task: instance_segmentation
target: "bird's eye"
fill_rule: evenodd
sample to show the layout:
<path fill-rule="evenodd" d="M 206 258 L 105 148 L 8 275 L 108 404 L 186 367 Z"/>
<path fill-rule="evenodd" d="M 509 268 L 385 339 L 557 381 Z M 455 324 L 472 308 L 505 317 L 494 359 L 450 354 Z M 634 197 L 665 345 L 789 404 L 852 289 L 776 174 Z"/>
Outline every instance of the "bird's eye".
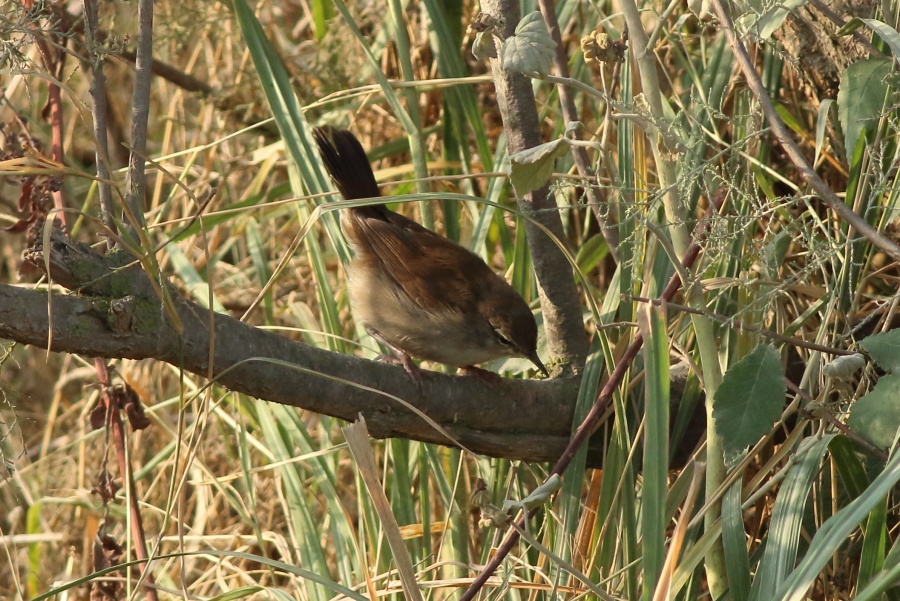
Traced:
<path fill-rule="evenodd" d="M 501 333 L 498 329 L 494 328 L 493 333 L 498 342 L 506 346 L 512 346 L 512 342 Z"/>

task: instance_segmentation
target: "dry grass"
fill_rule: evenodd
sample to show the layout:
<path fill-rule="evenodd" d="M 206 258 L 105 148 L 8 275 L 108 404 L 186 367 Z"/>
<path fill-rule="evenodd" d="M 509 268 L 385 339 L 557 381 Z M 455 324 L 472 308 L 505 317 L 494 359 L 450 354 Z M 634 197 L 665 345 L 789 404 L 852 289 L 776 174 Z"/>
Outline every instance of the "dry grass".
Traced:
<path fill-rule="evenodd" d="M 211 598 L 236 589 L 257 598 L 329 599 L 338 594 L 331 586 L 314 584 L 302 569 L 367 596 L 371 592 L 401 594 L 383 530 L 335 420 L 243 397 L 160 362 L 117 361 L 114 368 L 139 395 L 152 426 L 128 434 L 127 447 L 147 536 L 158 559 L 152 570 L 162 598 Z M 838 222 L 797 187 L 798 174 L 765 134 L 756 103 L 730 69 L 716 67 L 711 56 L 728 56 L 712 30 L 692 24 L 663 34 L 658 42 L 665 94 L 675 113 L 692 115 L 681 131 L 695 130 L 679 189 L 698 214 L 709 192 L 721 186 L 731 191 L 729 217 L 718 221 L 706 245 L 701 273 L 709 310 L 840 349 L 895 322 L 898 268 L 883 254 L 872 252 L 852 262 Z M 157 76 L 152 85 L 149 155 L 160 167 L 149 169 L 146 219 L 153 242 L 167 241 L 196 215 L 198 202 L 218 190 L 201 220 L 157 254 L 162 270 L 185 294 L 205 303 L 209 285 L 220 310 L 239 315 L 251 304 L 293 239 L 306 199 L 296 200 L 288 182 L 285 155 L 241 32 L 227 4 L 160 2 L 154 27 L 156 57 L 212 86 L 211 96 L 189 93 Z M 90 429 L 88 417 L 100 394 L 92 361 L 6 343 L 0 369 L 0 599 L 29 599 L 95 571 L 92 548 L 99 524 L 130 553 L 124 493 L 105 507 L 94 490 L 104 461 L 117 462 L 106 431 Z M 570 486 L 533 528 L 538 539 L 565 560 L 561 564 L 523 544 L 497 586 L 508 599 L 585 590 L 564 568 L 573 565 L 618 598 L 637 598 L 642 588 L 640 436 L 642 381 L 635 369 L 634 398 L 618 400 L 619 425 L 606 456 L 607 469 Z M 467 498 L 479 476 L 488 480 L 492 499 L 521 498 L 543 480 L 545 467 L 461 455 L 458 451 L 396 439 L 375 444 L 382 480 L 427 597 L 450 598 L 499 543 L 502 531 L 476 528 Z M 580 116 L 615 164 L 601 171 L 599 188 L 621 217 L 623 274 L 597 243 L 597 227 L 571 179 L 556 180 L 569 240 L 586 269 L 582 295 L 604 305 L 608 321 L 632 322 L 637 305 L 613 300 L 661 281 L 668 263 L 642 223 L 658 214 L 655 165 L 647 142 L 630 123 L 606 124 L 600 107 L 580 96 Z M 354 91 L 373 82 L 364 56 L 339 16 L 317 40 L 310 2 L 261 3 L 257 15 L 286 64 L 309 120 L 350 126 L 382 158 L 375 166 L 396 180 L 413 177 L 402 128 L 376 88 Z M 298 252 L 251 321 L 316 346 L 358 352 L 354 346 L 324 334 L 355 338 L 339 258 L 322 229 L 316 233 L 328 279 L 313 271 L 311 250 Z M 0 20 L 7 53 L 0 116 L 6 133 L 28 131 L 41 152 L 49 153 L 50 127 L 39 112 L 47 96 L 46 72 L 31 36 L 48 22 L 26 19 L 17 4 Z M 802 415 L 753 452 L 744 484 L 761 473 L 743 498 L 771 482 L 769 493 L 745 509 L 746 553 L 753 554 L 767 535 L 783 469 L 792 468 L 791 450 L 828 424 Z M 443 154 L 456 130 L 473 149 L 478 135 L 465 128 L 465 114 L 444 111 L 449 93 L 431 88 L 417 95 L 424 129 L 441 126 L 426 138 L 427 160 L 445 173 L 480 173 L 491 156 Z M 76 43 L 62 73 L 66 164 L 86 174 L 95 171 L 87 80 Z M 780 62 L 785 70 L 774 81 L 807 155 L 815 155 L 817 110 L 803 90 L 792 58 L 760 50 L 759 65 Z M 849 500 L 839 463 L 828 457 L 811 477 L 800 557 L 818 526 Z M 112 164 L 122 187 L 132 65 L 113 57 L 108 63 Z M 96 189 L 86 177 L 69 176 L 63 182 L 74 238 L 101 244 Z M 352 10 L 388 78 L 400 78 L 386 7 L 362 1 Z M 423 2 L 412 2 L 406 12 L 417 80 L 439 78 L 436 43 Z M 815 400 L 846 410 L 849 396 L 836 393 L 818 374 L 821 355 L 794 349 L 783 353 L 790 378 L 807 383 Z M 836 559 L 823 570 L 811 599 L 846 598 L 862 589 L 859 559 Z M 689 555 L 701 534 L 689 531 L 674 590 L 680 599 L 707 598 L 701 555 Z M 517 248 L 513 220 L 489 218 L 484 249 L 499 271 L 509 266 Z M 834 144 L 820 146 L 819 172 L 839 192 L 862 180 Z M 134 3 L 104 3 L 102 27 L 113 35 L 110 46 L 130 48 Z M 480 227 L 478 208 L 435 205 L 438 230 L 453 234 L 458 222 L 464 242 Z M 34 274 L 19 275 L 25 235 L 3 234 L 0 276 L 5 282 L 34 281 Z M 717 331 L 723 367 L 731 366 L 760 340 L 757 336 L 724 326 Z M 670 354 L 699 362 L 688 318 L 669 312 Z M 481 112 L 483 139 L 493 145 L 501 132 L 491 85 L 472 85 Z M 461 191 L 487 196 L 497 190 L 492 178 L 448 179 L 433 184 L 432 191 Z M 891 207 L 897 173 L 886 167 L 866 188 L 873 205 Z M 562 134 L 555 93 L 547 84 L 538 91 L 546 138 Z M 0 222 L 14 224 L 21 181 L 9 175 L 0 185 Z M 628 325 L 603 330 L 593 316 L 588 324 L 592 333 L 602 332 L 601 363 L 634 332 Z M 566 40 L 577 53 L 577 37 L 605 17 L 579 5 Z M 886 119 L 871 155 L 895 166 L 894 122 Z M 672 474 L 667 493 L 669 527 L 686 493 L 688 476 Z M 889 537 L 874 553 L 883 560 L 895 535 L 896 511 L 891 496 L 886 514 L 873 518 Z M 333 288 L 339 324 L 326 323 L 317 294 L 325 284 Z M 576 60 L 577 77 L 600 87 L 601 79 Z M 869 390 L 877 376 L 871 371 L 855 382 L 857 396 Z M 464 56 L 470 75 L 487 72 L 467 51 Z M 122 570 L 116 577 L 133 596 L 134 574 Z M 858 529 L 840 548 L 844 553 L 864 538 Z M 696 402 L 697 376 L 690 375 L 686 395 Z M 86 600 L 89 588 L 81 586 L 64 594 Z M 886 218 L 880 227 L 896 239 L 896 223 Z M 534 292 L 530 274 L 521 283 L 526 295 Z M 721 99 L 704 97 L 720 85 Z M 408 181 L 391 190 L 413 192 Z M 861 487 L 869 484 L 859 461 Z"/>

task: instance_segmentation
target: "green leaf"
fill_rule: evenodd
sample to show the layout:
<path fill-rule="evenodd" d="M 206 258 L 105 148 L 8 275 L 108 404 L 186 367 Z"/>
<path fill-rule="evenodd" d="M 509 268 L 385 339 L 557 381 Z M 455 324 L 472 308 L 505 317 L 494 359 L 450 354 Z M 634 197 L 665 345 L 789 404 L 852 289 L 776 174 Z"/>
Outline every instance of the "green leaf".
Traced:
<path fill-rule="evenodd" d="M 568 139 L 561 138 L 556 140 L 527 149 L 510 156 L 511 164 L 510 179 L 517 195 L 522 196 L 545 185 L 551 178 L 556 159 L 565 155 L 569 149 Z"/>
<path fill-rule="evenodd" d="M 893 60 L 883 57 L 860 60 L 848 66 L 845 70 L 840 83 L 840 89 L 837 97 L 839 120 L 844 133 L 845 150 L 848 160 L 852 160 L 852 155 L 861 136 L 875 127 L 872 121 L 882 113 L 888 88 L 884 80 L 891 70 Z"/>
<path fill-rule="evenodd" d="M 861 456 L 857 452 L 857 445 L 846 436 L 838 436 L 830 443 L 829 448 L 831 459 L 838 471 L 842 487 L 842 493 L 846 494 L 848 498 L 855 498 L 861 495 L 871 483 L 871 478 L 861 460 Z"/>
<path fill-rule="evenodd" d="M 722 499 L 722 541 L 726 564 L 726 571 L 729 583 L 729 596 L 732 601 L 748 601 L 752 589 L 750 561 L 749 561 L 743 512 L 741 508 L 742 494 L 742 484 L 740 479 L 729 487 Z"/>
<path fill-rule="evenodd" d="M 321 42 L 328 29 L 328 22 L 333 16 L 333 5 L 331 0 L 311 0 L 310 5 L 313 18 L 314 31 L 317 41 Z"/>
<path fill-rule="evenodd" d="M 300 196 L 306 191 L 312 194 L 330 191 L 331 183 L 318 152 L 317 146 L 295 93 L 291 79 L 281 59 L 268 39 L 254 13 L 244 0 L 233 0 L 235 13 L 262 87 L 287 151 L 288 165 L 288 177 L 295 195 Z M 316 292 L 326 331 L 333 334 L 339 334 L 343 328 L 331 282 L 331 274 L 325 263 L 324 254 L 317 237 L 307 235 L 303 240 L 307 250 L 306 255 L 313 269 L 316 283 Z M 340 233 L 337 215 L 328 211 L 321 219 L 328 237 L 344 265 L 350 260 L 349 247 Z M 306 203 L 297 203 L 296 210 L 301 221 L 306 221 L 310 215 Z M 331 350 L 345 350 L 346 346 L 337 337 L 328 337 L 327 341 Z M 285 251 L 291 255 L 300 244 L 298 237 Z M 288 263 L 282 260 L 272 277 L 277 277 Z"/>
<path fill-rule="evenodd" d="M 787 126 L 798 133 L 805 132 L 806 126 L 800 123 L 792 113 L 780 102 L 774 103 L 776 111 Z"/>
<path fill-rule="evenodd" d="M 253 585 L 251 586 L 246 586 L 231 590 L 211 598 L 207 601 L 235 601 L 255 594 L 266 589 L 261 586 Z"/>
<path fill-rule="evenodd" d="M 213 226 L 222 224 L 234 219 L 236 214 L 241 209 L 255 206 L 268 199 L 277 197 L 289 193 L 290 189 L 282 184 L 274 188 L 266 194 L 257 194 L 236 203 L 217 209 L 215 214 L 204 216 L 202 220 L 196 220 L 182 230 L 178 230 L 171 238 L 169 242 L 179 242 L 191 236 L 197 235 L 202 229 L 211 230 Z"/>
<path fill-rule="evenodd" d="M 837 35 L 842 36 L 846 36 L 851 34 L 861 27 L 863 23 L 861 19 L 857 17 L 853 17 L 852 19 L 845 24 L 838 30 Z"/>
<path fill-rule="evenodd" d="M 793 239 L 792 235 L 787 230 L 782 230 L 773 238 L 771 242 L 764 247 L 762 255 L 765 273 L 767 278 L 773 280 L 778 280 L 781 268 L 788 250 Z"/>
<path fill-rule="evenodd" d="M 669 447 L 669 423 L 670 381 L 669 348 L 664 309 L 648 305 L 637 314 L 640 331 L 644 338 L 643 352 L 646 372 L 645 405 L 644 468 L 641 515 L 644 582 L 658 582 L 666 556 L 666 536 L 667 524 L 666 507 Z M 643 595 L 646 600 L 650 595 Z"/>
<path fill-rule="evenodd" d="M 502 510 L 507 511 L 511 509 L 526 511 L 545 504 L 551 496 L 562 488 L 562 480 L 558 474 L 552 474 L 546 481 L 536 488 L 526 497 L 520 500 L 507 499 L 503 501 Z"/>
<path fill-rule="evenodd" d="M 602 234 L 596 234 L 588 238 L 578 249 L 576 259 L 576 263 L 580 272 L 586 274 L 597 266 L 609 253 L 609 248 Z"/>
<path fill-rule="evenodd" d="M 866 350 L 878 366 L 885 370 L 896 374 L 900 374 L 900 330 L 891 330 L 891 331 L 873 335 L 862 340 L 860 344 L 864 350 Z"/>
<path fill-rule="evenodd" d="M 42 563 L 42 544 L 33 542 L 28 545 L 28 567 L 26 585 L 29 597 L 33 597 L 37 594 L 38 586 L 38 576 Z M 26 516 L 26 530 L 28 534 L 37 534 L 41 532 L 41 516 L 42 502 L 37 502 L 29 507 Z"/>
<path fill-rule="evenodd" d="M 209 308 L 210 298 L 210 290 L 209 283 L 199 274 L 194 266 L 178 245 L 169 245 L 166 250 L 174 272 L 178 278 L 182 280 L 189 295 L 203 307 Z M 213 310 L 220 312 L 225 312 L 225 308 L 213 293 L 212 298 Z"/>
<path fill-rule="evenodd" d="M 887 509 L 886 498 L 881 502 L 876 504 L 866 521 L 866 525 L 864 529 L 864 539 L 859 564 L 856 590 L 863 590 L 883 568 L 886 551 L 887 537 L 886 519 Z"/>
<path fill-rule="evenodd" d="M 248 249 L 257 277 L 260 288 L 264 287 L 271 275 L 266 255 L 265 248 L 258 223 L 254 218 L 250 217 L 246 222 L 245 231 L 245 235 Z M 267 323 L 275 323 L 272 291 L 270 289 L 265 295 L 263 302 L 267 319 Z"/>
<path fill-rule="evenodd" d="M 785 397 L 785 386 L 779 352 L 771 344 L 760 344 L 745 357 L 731 366 L 726 373 L 714 399 L 713 415 L 718 433 L 722 439 L 726 457 L 734 457 L 769 431 L 783 410 Z"/>
<path fill-rule="evenodd" d="M 545 22 L 540 12 L 536 11 L 523 17 L 516 29 L 515 35 L 504 41 L 502 48 L 502 64 L 504 69 L 517 72 L 536 77 L 545 77 L 549 72 L 553 60 L 556 44 L 550 36 Z"/>
<path fill-rule="evenodd" d="M 497 50 L 492 32 L 488 31 L 483 31 L 476 34 L 472 47 L 472 53 L 475 58 L 479 60 L 486 60 L 492 58 L 497 58 Z"/>
<path fill-rule="evenodd" d="M 768 601 L 781 598 L 775 594 L 784 583 L 797 561 L 801 541 L 804 537 L 802 533 L 802 527 L 806 506 L 809 501 L 814 480 L 818 473 L 829 444 L 836 435 L 831 434 L 819 439 L 808 437 L 801 442 L 794 456 L 797 460 L 788 473 L 778 492 L 770 522 L 764 550 L 751 589 L 750 601 Z"/>
<path fill-rule="evenodd" d="M 891 446 L 894 440 L 897 430 L 900 425 L 900 375 L 891 374 L 881 378 L 872 391 L 856 401 L 852 406 L 848 426 L 855 432 L 861 435 L 880 448 L 887 448 Z"/>
<path fill-rule="evenodd" d="M 806 4 L 808 0 L 787 0 L 784 2 L 780 2 L 773 8 L 758 18 L 755 25 L 757 32 L 761 39 L 766 40 L 780 27 L 787 16 L 791 11 Z"/>

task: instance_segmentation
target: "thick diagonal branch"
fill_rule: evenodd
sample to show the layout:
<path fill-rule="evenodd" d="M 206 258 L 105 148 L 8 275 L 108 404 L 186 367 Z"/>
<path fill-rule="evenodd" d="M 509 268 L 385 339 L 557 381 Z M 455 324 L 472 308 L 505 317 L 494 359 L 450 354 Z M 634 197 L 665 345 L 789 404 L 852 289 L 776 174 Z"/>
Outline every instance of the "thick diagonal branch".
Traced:
<path fill-rule="evenodd" d="M 569 378 L 547 381 L 504 380 L 495 384 L 476 377 L 458 377 L 426 371 L 419 388 L 401 368 L 322 350 L 252 326 L 226 315 L 213 313 L 215 347 L 212 371 L 219 385 L 252 396 L 351 421 L 362 413 L 375 437 L 401 437 L 448 445 L 453 442 L 389 394 L 405 400 L 443 427 L 457 441 L 478 454 L 543 462 L 559 456 L 568 441 L 578 383 Z M 52 295 L 52 333 L 51 350 L 93 356 L 161 360 L 205 377 L 209 370 L 210 311 L 173 293 L 175 308 L 184 328 L 181 336 L 169 323 L 149 279 L 138 266 L 115 267 L 131 261 L 123 252 L 102 256 L 56 232 L 49 252 L 51 280 L 83 295 Z M 48 347 L 48 293 L 0 283 L 0 337 L 44 348 Z M 30 254 L 31 262 L 43 267 L 43 253 L 39 249 Z M 596 466 L 600 453 L 592 453 L 590 462 Z"/>

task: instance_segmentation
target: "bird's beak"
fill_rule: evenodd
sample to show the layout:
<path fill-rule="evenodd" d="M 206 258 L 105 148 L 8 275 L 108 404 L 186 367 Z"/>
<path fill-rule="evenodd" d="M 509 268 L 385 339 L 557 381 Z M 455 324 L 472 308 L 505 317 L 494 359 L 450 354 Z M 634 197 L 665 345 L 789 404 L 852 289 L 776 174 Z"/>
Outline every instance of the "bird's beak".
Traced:
<path fill-rule="evenodd" d="M 545 377 L 549 378 L 550 376 L 548 371 L 541 361 L 536 351 L 534 351 L 526 356 L 541 372 Z"/>

